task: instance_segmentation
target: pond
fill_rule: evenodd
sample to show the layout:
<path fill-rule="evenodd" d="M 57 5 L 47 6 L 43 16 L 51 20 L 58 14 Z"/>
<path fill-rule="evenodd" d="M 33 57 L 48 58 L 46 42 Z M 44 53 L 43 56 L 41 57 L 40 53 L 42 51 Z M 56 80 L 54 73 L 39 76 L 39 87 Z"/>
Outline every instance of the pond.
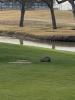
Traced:
<path fill-rule="evenodd" d="M 23 43 L 23 45 L 31 46 L 40 47 L 46 48 L 59 50 L 68 51 L 75 52 L 75 43 L 73 42 L 67 43 L 69 42 L 51 42 L 50 44 L 42 43 L 35 42 L 29 41 L 24 40 Z M 18 44 L 20 44 L 21 41 L 20 40 L 15 38 L 9 37 L 0 36 L 0 42 L 5 43 Z"/>

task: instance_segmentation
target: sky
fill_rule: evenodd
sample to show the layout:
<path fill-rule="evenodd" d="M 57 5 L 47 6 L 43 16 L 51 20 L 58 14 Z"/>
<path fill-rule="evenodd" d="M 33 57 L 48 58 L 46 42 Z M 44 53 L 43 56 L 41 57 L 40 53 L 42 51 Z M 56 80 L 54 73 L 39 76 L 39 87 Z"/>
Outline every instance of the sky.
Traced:
<path fill-rule="evenodd" d="M 72 10 L 72 7 L 68 1 L 67 1 L 63 3 L 58 5 L 56 2 L 55 8 L 56 7 L 57 7 L 61 10 Z"/>

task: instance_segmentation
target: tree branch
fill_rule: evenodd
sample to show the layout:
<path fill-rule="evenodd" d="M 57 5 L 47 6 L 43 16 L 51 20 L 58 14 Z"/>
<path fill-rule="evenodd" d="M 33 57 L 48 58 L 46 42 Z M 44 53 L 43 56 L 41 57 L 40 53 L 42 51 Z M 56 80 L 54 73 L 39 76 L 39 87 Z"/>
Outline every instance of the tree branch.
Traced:
<path fill-rule="evenodd" d="M 56 0 L 58 4 L 64 3 L 65 2 L 69 0 L 61 0 L 63 1 Z"/>

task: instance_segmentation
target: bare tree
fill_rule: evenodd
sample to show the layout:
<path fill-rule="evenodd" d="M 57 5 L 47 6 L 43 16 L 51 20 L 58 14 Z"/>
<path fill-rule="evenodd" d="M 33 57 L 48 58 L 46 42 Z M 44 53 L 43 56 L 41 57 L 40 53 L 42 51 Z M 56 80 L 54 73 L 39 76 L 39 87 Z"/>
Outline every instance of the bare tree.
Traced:
<path fill-rule="evenodd" d="M 17 0 L 20 2 L 21 6 L 21 14 L 20 23 L 20 27 L 23 27 L 24 20 L 25 10 L 25 6 L 28 4 L 36 2 L 45 2 L 48 6 L 49 7 L 51 12 L 52 20 L 53 29 L 54 29 L 58 28 L 56 26 L 56 21 L 54 11 L 53 4 L 53 0 Z"/>
<path fill-rule="evenodd" d="M 74 17 L 75 17 L 75 5 L 74 0 L 69 0 L 70 5 L 71 4 Z"/>
<path fill-rule="evenodd" d="M 75 17 L 75 0 L 60 0 L 62 1 L 56 0 L 58 4 L 59 4 L 63 3 L 67 1 L 71 4 L 74 17 Z"/>
<path fill-rule="evenodd" d="M 55 16 L 54 12 L 53 3 L 54 5 L 54 0 L 0 0 L 4 2 L 6 2 L 4 1 L 8 2 L 6 1 L 11 2 L 9 1 L 14 2 L 15 1 L 20 3 L 21 7 L 21 13 L 20 22 L 19 26 L 22 27 L 24 26 L 24 18 L 26 7 L 27 6 L 34 3 L 35 2 L 42 2 L 46 3 L 49 8 L 51 13 L 52 21 L 53 29 L 57 29 Z M 68 1 L 72 6 L 74 17 L 75 15 L 75 7 L 74 0 L 60 0 L 62 1 L 56 0 L 58 4 Z"/>
<path fill-rule="evenodd" d="M 21 14 L 20 23 L 20 27 L 23 27 L 24 23 L 23 25 L 24 21 L 25 9 L 25 1 L 23 0 L 21 2 Z"/>
<path fill-rule="evenodd" d="M 54 11 L 53 5 L 54 1 L 55 0 L 18 0 L 21 4 L 21 14 L 20 23 L 20 27 L 23 27 L 24 18 L 25 10 L 25 6 L 30 3 L 33 2 L 31 3 L 38 2 L 42 2 L 46 3 L 50 10 L 52 19 L 52 23 L 53 29 L 57 29 L 55 16 Z M 60 0 L 62 1 L 56 0 L 58 4 L 62 3 L 67 1 L 71 4 L 73 13 L 75 17 L 75 7 L 74 0 Z"/>
<path fill-rule="evenodd" d="M 21 5 L 21 13 L 20 22 L 19 26 L 22 27 L 24 26 L 24 18 L 26 7 L 31 1 L 32 3 L 32 0 L 15 0 L 18 1 Z"/>
<path fill-rule="evenodd" d="M 51 12 L 52 21 L 53 29 L 57 29 L 55 16 L 54 12 L 54 8 L 53 7 L 54 1 L 52 0 L 41 0 L 43 1 L 47 4 Z"/>

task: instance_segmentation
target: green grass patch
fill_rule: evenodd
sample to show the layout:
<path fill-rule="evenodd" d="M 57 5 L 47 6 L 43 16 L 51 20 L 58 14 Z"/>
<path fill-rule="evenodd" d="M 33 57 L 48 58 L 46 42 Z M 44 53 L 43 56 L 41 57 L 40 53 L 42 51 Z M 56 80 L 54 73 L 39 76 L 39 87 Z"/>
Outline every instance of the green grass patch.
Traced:
<path fill-rule="evenodd" d="M 0 43 L 0 100 L 75 100 L 75 53 L 65 52 L 61 52 L 53 50 L 47 49 L 38 48 L 25 46 L 21 46 L 8 44 L 4 44 Z M 14 61 L 18 59 L 27 59 L 33 63 L 31 64 L 10 64 L 7 62 L 12 61 Z M 41 63 L 39 59 L 45 56 L 50 56 L 52 60 L 51 63 Z"/>

